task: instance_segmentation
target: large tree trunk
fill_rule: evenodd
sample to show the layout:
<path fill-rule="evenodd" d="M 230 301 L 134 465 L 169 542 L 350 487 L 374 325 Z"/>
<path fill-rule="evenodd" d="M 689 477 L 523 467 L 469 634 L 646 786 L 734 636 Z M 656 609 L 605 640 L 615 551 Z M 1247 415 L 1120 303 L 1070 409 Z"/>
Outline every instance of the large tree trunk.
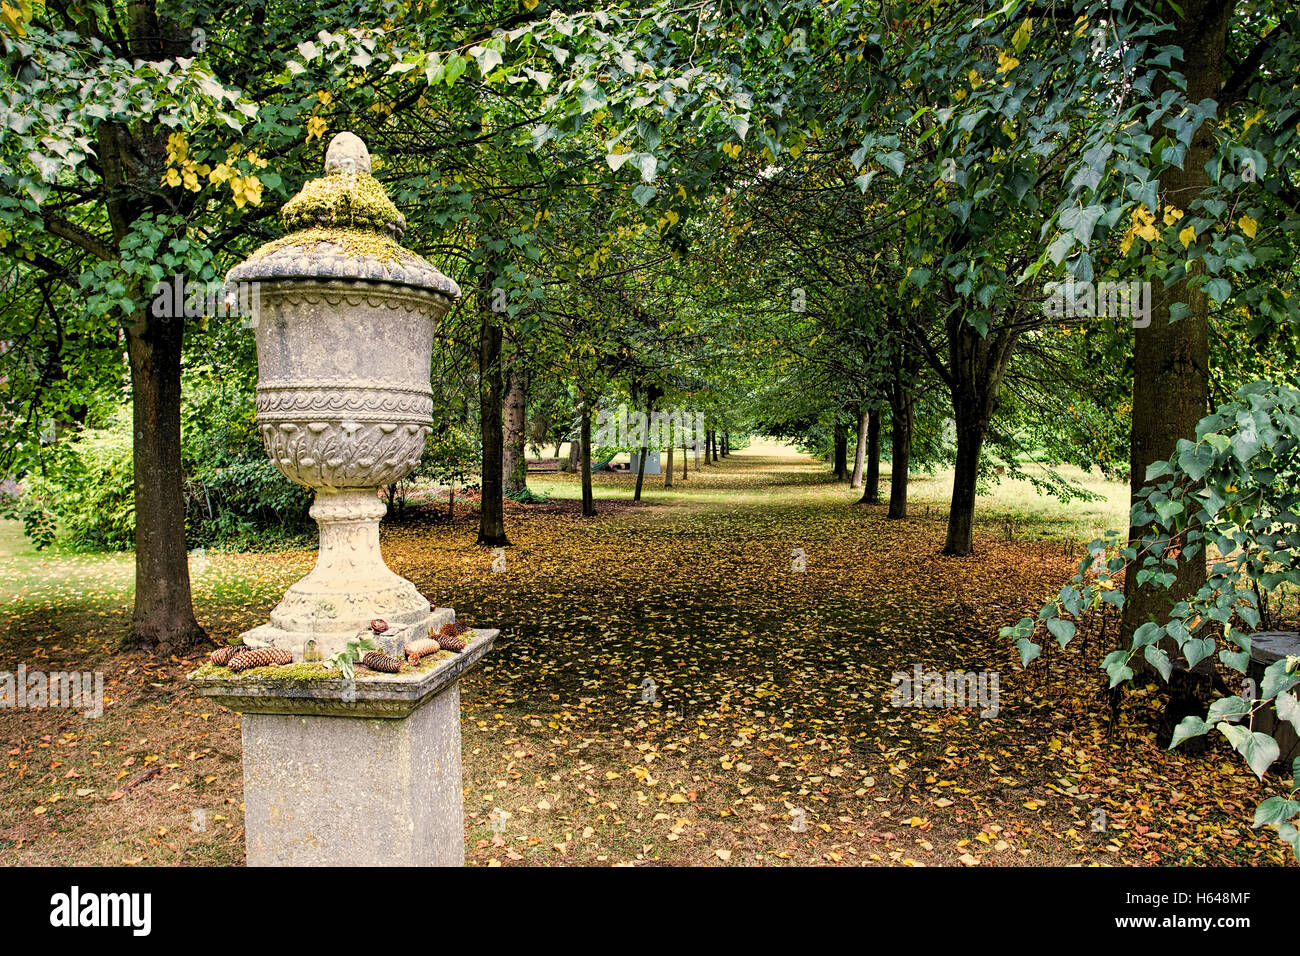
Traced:
<path fill-rule="evenodd" d="M 861 503 L 878 504 L 880 500 L 880 442 L 881 436 L 880 415 L 878 410 L 871 410 L 869 414 L 866 472 L 865 485 Z"/>
<path fill-rule="evenodd" d="M 964 321 L 958 313 L 949 323 L 950 370 L 952 403 L 957 433 L 957 450 L 953 488 L 944 553 L 959 556 L 970 555 L 973 545 L 973 526 L 979 458 L 989 422 L 997 407 L 1000 387 L 1016 341 L 1016 335 L 1004 329 L 983 335 Z"/>
<path fill-rule="evenodd" d="M 1144 487 L 1147 467 L 1155 461 L 1172 457 L 1179 439 L 1195 440 L 1195 425 L 1206 414 L 1208 395 L 1208 298 L 1203 291 L 1192 291 L 1186 278 L 1166 289 L 1154 282 L 1150 326 L 1134 330 L 1134 366 L 1130 459 L 1132 500 Z M 1192 103 L 1220 97 L 1228 22 L 1234 5 L 1217 0 L 1190 0 L 1182 5 L 1182 16 L 1174 19 L 1175 30 L 1160 42 L 1182 47 L 1185 62 L 1173 66 L 1187 78 L 1186 99 Z M 1120 639 L 1127 643 L 1136 629 L 1148 620 L 1166 621 L 1174 604 L 1192 596 L 1206 580 L 1204 552 L 1177 564 L 1174 584 L 1169 590 L 1138 583 L 1139 561 L 1128 562 Z M 1214 126 L 1207 122 L 1197 131 L 1181 167 L 1161 175 L 1161 201 L 1186 211 L 1210 183 L 1205 166 L 1214 151 Z M 1177 322 L 1170 323 L 1170 306 L 1179 302 L 1186 303 L 1191 311 Z M 1138 542 L 1147 531 L 1143 527 L 1129 527 L 1130 542 Z"/>
<path fill-rule="evenodd" d="M 132 378 L 136 586 L 132 626 L 132 643 L 164 653 L 188 648 L 207 637 L 196 621 L 192 603 L 185 533 L 180 415 L 183 318 L 159 319 L 141 310 L 134 325 L 125 331 Z"/>
<path fill-rule="evenodd" d="M 893 519 L 903 519 L 907 517 L 908 501 L 908 486 L 913 418 L 913 404 L 911 394 L 897 373 L 891 391 L 891 462 L 890 495 L 887 517 Z"/>
<path fill-rule="evenodd" d="M 519 496 L 527 493 L 526 426 L 526 379 L 524 371 L 517 365 L 510 370 L 505 401 L 505 437 L 503 453 L 503 477 L 505 493 L 511 496 Z"/>
<path fill-rule="evenodd" d="M 850 483 L 851 489 L 857 489 L 863 487 L 865 464 L 870 413 L 864 403 L 860 409 L 857 428 L 857 437 L 853 468 Z"/>
<path fill-rule="evenodd" d="M 503 377 L 501 364 L 502 330 L 487 307 L 480 310 L 480 421 L 482 445 L 480 525 L 477 540 L 480 545 L 500 546 L 509 545 L 504 526 L 503 487 L 502 473 L 504 452 L 502 420 L 503 404 Z"/>
<path fill-rule="evenodd" d="M 683 430 L 682 447 L 683 451 L 682 460 L 682 479 L 687 481 L 688 475 L 688 450 L 685 430 Z"/>
<path fill-rule="evenodd" d="M 666 467 L 664 470 L 665 479 L 664 484 L 664 489 L 671 489 L 673 485 L 674 451 L 674 445 L 670 434 L 667 444 L 667 456 Z"/>
<path fill-rule="evenodd" d="M 595 517 L 595 512 L 592 485 L 591 432 L 591 420 L 588 402 L 584 400 L 582 406 L 580 432 L 581 483 L 582 491 L 582 516 L 587 517 Z"/>
<path fill-rule="evenodd" d="M 952 555 L 969 555 L 973 547 L 973 522 L 976 499 L 977 469 L 987 424 L 972 413 L 962 414 L 957 415 L 957 445 L 953 487 L 944 553 Z"/>

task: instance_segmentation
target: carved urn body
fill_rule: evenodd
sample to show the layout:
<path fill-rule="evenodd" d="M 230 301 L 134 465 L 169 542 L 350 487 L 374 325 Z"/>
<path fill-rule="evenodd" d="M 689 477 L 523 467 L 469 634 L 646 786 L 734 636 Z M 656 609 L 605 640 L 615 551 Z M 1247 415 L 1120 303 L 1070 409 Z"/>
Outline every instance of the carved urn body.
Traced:
<path fill-rule="evenodd" d="M 259 375 L 255 418 L 269 458 L 282 475 L 316 492 L 310 514 L 319 526 L 319 554 L 313 571 L 291 586 L 266 623 L 243 635 L 246 644 L 287 648 L 296 658 L 333 656 L 356 637 L 370 633 L 370 621 L 381 618 L 390 628 L 382 637 L 386 648 L 426 635 L 430 624 L 441 623 L 415 586 L 386 567 L 379 549 L 379 521 L 386 510 L 377 490 L 407 476 L 418 463 L 431 427 L 430 363 L 435 325 L 459 295 L 458 286 L 430 263 L 398 244 L 406 223 L 370 172 L 369 156 L 359 138 L 343 132 L 330 143 L 324 177 L 310 181 L 282 212 L 289 234 L 264 246 L 229 273 L 226 284 L 255 283 L 257 304 L 255 328 Z"/>

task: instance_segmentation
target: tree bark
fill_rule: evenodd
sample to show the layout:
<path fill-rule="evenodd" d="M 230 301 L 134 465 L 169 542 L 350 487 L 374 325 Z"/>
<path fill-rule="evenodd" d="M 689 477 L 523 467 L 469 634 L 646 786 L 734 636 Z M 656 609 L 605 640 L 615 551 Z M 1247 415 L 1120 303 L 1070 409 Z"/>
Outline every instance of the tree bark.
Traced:
<path fill-rule="evenodd" d="M 131 636 L 132 644 L 164 653 L 189 648 L 207 637 L 194 616 L 186 547 L 181 446 L 181 360 L 184 318 L 158 319 L 141 309 L 133 326 L 125 331 L 132 381 L 136 584 Z"/>
<path fill-rule="evenodd" d="M 891 394 L 891 461 L 890 496 L 887 517 L 891 519 L 903 519 L 907 517 L 908 501 L 908 486 L 913 418 L 913 406 L 910 395 L 896 375 Z"/>
<path fill-rule="evenodd" d="M 505 493 L 511 496 L 521 496 L 527 492 L 526 426 L 526 377 L 524 371 L 517 364 L 509 371 L 505 405 L 505 437 L 503 453 L 503 477 Z"/>
<path fill-rule="evenodd" d="M 1145 484 L 1146 469 L 1152 462 L 1173 456 L 1179 439 L 1194 440 L 1196 423 L 1205 415 L 1208 402 L 1208 298 L 1203 291 L 1189 289 L 1189 276 L 1166 289 L 1154 282 L 1150 326 L 1134 330 L 1134 367 L 1130 456 L 1131 499 L 1135 502 Z M 1182 47 L 1185 61 L 1173 67 L 1186 76 L 1186 99 L 1191 103 L 1220 98 L 1228 23 L 1234 5 L 1217 0 L 1190 0 L 1182 6 L 1182 16 L 1174 19 L 1174 31 L 1160 42 Z M 1192 559 L 1180 560 L 1174 570 L 1175 583 L 1167 589 L 1137 583 L 1140 561 L 1127 564 L 1120 640 L 1127 643 L 1136 629 L 1149 620 L 1167 621 L 1173 605 L 1192 596 L 1207 579 L 1203 552 Z M 1161 201 L 1185 211 L 1211 183 L 1204 167 L 1214 152 L 1214 124 L 1208 121 L 1197 130 L 1180 169 L 1172 169 L 1161 175 Z M 1187 304 L 1191 311 L 1177 322 L 1170 322 L 1170 307 L 1179 301 Z M 1129 530 L 1130 543 L 1138 543 L 1148 529 L 1132 525 Z"/>
<path fill-rule="evenodd" d="M 480 524 L 477 539 L 477 545 L 504 546 L 509 544 L 504 525 L 503 486 L 503 472 L 504 444 L 502 423 L 503 403 L 503 379 L 501 363 L 502 330 L 488 307 L 480 308 L 480 423 L 482 444 Z"/>
<path fill-rule="evenodd" d="M 594 500 L 592 486 L 591 435 L 591 420 L 589 406 L 584 399 L 582 406 L 580 432 L 580 444 L 582 500 L 582 516 L 587 517 L 594 517 L 596 513 L 594 507 Z"/>
<path fill-rule="evenodd" d="M 853 468 L 850 483 L 852 489 L 863 488 L 864 470 L 867 446 L 867 435 L 870 415 L 865 403 L 860 410 L 857 428 L 857 437 Z"/>
<path fill-rule="evenodd" d="M 641 499 L 645 471 L 649 448 L 649 429 L 647 427 L 640 450 L 638 461 L 637 475 L 633 501 L 638 503 Z M 647 421 L 649 418 L 649 411 L 647 408 Z"/>
<path fill-rule="evenodd" d="M 833 433 L 833 440 L 834 444 L 833 451 L 833 476 L 839 480 L 846 480 L 848 476 L 847 456 L 848 442 L 847 430 L 842 430 L 837 426 Z"/>
<path fill-rule="evenodd" d="M 973 547 L 973 526 L 979 458 L 988 425 L 998 405 L 998 393 L 1017 338 L 1014 332 L 1002 328 L 984 335 L 964 321 L 959 312 L 955 312 L 949 326 L 951 393 L 957 436 L 957 451 L 947 533 L 943 554 L 960 556 L 970 555 Z"/>
<path fill-rule="evenodd" d="M 865 485 L 861 503 L 876 504 L 880 503 L 880 442 L 881 436 L 880 415 L 878 410 L 872 410 L 869 414 L 866 472 Z"/>
<path fill-rule="evenodd" d="M 674 445 L 670 435 L 667 445 L 667 458 L 666 467 L 664 471 L 665 476 L 664 489 L 671 489 L 673 485 L 674 451 Z"/>

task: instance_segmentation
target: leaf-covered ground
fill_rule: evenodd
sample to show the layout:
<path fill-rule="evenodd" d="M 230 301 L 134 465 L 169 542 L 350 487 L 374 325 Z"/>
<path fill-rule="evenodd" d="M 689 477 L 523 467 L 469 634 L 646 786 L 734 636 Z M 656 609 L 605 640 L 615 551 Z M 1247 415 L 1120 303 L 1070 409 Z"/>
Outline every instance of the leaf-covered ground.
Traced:
<path fill-rule="evenodd" d="M 467 857 L 472 864 L 788 863 L 957 865 L 1287 863 L 1288 855 L 1272 833 L 1250 829 L 1253 806 L 1277 784 L 1259 785 L 1224 743 L 1202 758 L 1163 752 L 1154 744 L 1155 696 L 1149 689 L 1128 695 L 1111 736 L 1095 636 L 1024 671 L 996 632 L 1059 586 L 1073 567 L 1069 543 L 1033 536 L 1042 526 L 1011 530 L 987 508 L 974 557 L 942 557 L 943 514 L 918 482 L 917 517 L 896 523 L 829 478 L 821 465 L 771 446 L 758 446 L 696 471 L 668 495 L 649 477 L 645 503 L 630 504 L 631 476 L 599 476 L 600 517 L 584 521 L 571 500 L 510 508 L 505 571 L 492 571 L 492 553 L 473 546 L 476 520 L 468 508 L 451 525 L 424 512 L 385 532 L 389 565 L 470 623 L 504 629 L 494 654 L 462 683 Z M 111 652 L 129 617 L 130 563 L 124 556 L 25 556 L 0 567 L 1 669 L 104 669 L 109 705 L 98 721 L 59 711 L 0 711 L 0 860 L 25 863 L 234 864 L 242 862 L 239 718 L 189 694 L 182 676 L 198 662 Z M 311 565 L 311 552 L 194 557 L 195 590 L 201 620 L 219 640 L 261 621 L 281 590 Z M 891 674 L 922 670 L 998 672 L 999 714 L 986 720 L 977 710 L 891 707 Z M 571 477 L 552 474 L 536 483 L 555 494 L 576 494 Z M 654 682 L 655 703 L 642 702 L 646 679 Z M 792 569 L 795 548 L 805 554 L 806 570 Z"/>

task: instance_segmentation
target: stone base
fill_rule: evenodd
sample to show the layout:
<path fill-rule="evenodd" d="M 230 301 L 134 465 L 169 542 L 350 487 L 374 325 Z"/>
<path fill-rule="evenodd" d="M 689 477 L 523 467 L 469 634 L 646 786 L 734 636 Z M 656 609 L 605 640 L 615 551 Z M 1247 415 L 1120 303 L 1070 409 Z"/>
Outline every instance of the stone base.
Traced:
<path fill-rule="evenodd" d="M 464 862 L 459 685 L 455 682 L 403 719 L 247 714 L 242 719 L 246 857 L 248 866 L 461 866 Z"/>
<path fill-rule="evenodd" d="M 281 629 L 270 623 L 261 625 L 241 634 L 241 641 L 249 647 L 275 647 L 289 650 L 297 661 L 305 660 L 308 642 L 315 642 L 315 652 L 326 659 L 345 648 L 348 641 L 360 638 L 371 638 L 385 654 L 400 658 L 404 646 L 414 640 L 436 634 L 441 627 L 455 620 L 455 610 L 450 608 L 439 608 L 432 611 L 422 620 L 404 627 L 394 627 L 378 636 L 367 629 L 351 632 L 294 631 Z"/>
<path fill-rule="evenodd" d="M 357 669 L 354 679 L 277 677 L 272 669 L 260 676 L 191 673 L 189 680 L 198 693 L 242 714 L 246 862 L 251 866 L 455 866 L 464 863 L 464 839 L 459 692 L 459 678 L 491 649 L 499 631 L 477 628 L 462 635 L 469 640 L 463 653 L 443 652 L 395 675 Z"/>

